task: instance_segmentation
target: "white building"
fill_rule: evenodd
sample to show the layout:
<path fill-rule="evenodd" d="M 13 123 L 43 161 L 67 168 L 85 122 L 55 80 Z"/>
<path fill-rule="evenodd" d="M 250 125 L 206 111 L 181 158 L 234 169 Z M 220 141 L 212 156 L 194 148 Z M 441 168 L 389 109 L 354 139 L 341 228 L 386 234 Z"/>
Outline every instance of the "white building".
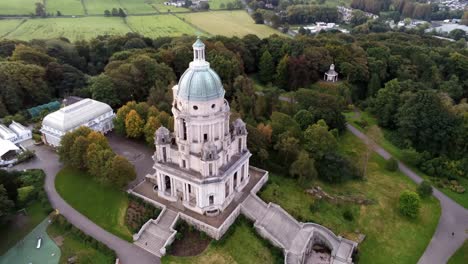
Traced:
<path fill-rule="evenodd" d="M 31 130 L 26 128 L 22 125 L 21 124 L 14 121 L 13 120 L 9 127 L 11 131 L 13 131 L 17 136 L 17 141 L 13 143 L 17 143 L 22 142 L 24 141 L 32 138 L 32 132 Z"/>
<path fill-rule="evenodd" d="M 11 140 L 0 139 L 0 165 L 2 166 L 11 164 L 15 162 L 17 154 L 21 152 L 20 148 L 10 141 Z"/>
<path fill-rule="evenodd" d="M 249 159 L 251 155 L 246 146 L 247 134 L 245 123 L 239 119 L 230 124 L 230 108 L 228 102 L 224 98 L 225 92 L 219 77 L 210 67 L 209 63 L 205 59 L 205 46 L 199 38 L 193 45 L 194 58 L 189 67 L 181 77 L 178 84 L 173 87 L 173 97 L 172 110 L 174 117 L 174 132 L 172 136 L 168 129 L 161 127 L 156 132 L 155 139 L 156 151 L 153 157 L 155 173 L 146 176 L 149 181 L 153 183 L 159 197 L 172 201 L 201 214 L 216 215 L 227 207 L 238 192 L 244 188 L 249 181 Z"/>
<path fill-rule="evenodd" d="M 115 115 L 111 107 L 104 103 L 90 99 L 84 99 L 75 103 L 65 107 L 48 115 L 43 119 L 41 131 L 42 133 L 42 139 L 45 144 L 55 147 L 59 146 L 60 144 L 61 137 L 68 132 L 72 131 L 82 126 L 86 126 L 94 130 L 105 134 L 113 129 L 113 119 Z"/>
<path fill-rule="evenodd" d="M 338 74 L 335 70 L 335 65 L 333 64 L 331 64 L 329 69 L 324 75 L 324 80 L 330 82 L 334 82 L 338 81 Z"/>
<path fill-rule="evenodd" d="M 12 131 L 9 128 L 2 124 L 0 124 L 0 138 L 4 140 L 7 140 L 13 143 L 16 143 L 18 138 L 18 136 Z"/>

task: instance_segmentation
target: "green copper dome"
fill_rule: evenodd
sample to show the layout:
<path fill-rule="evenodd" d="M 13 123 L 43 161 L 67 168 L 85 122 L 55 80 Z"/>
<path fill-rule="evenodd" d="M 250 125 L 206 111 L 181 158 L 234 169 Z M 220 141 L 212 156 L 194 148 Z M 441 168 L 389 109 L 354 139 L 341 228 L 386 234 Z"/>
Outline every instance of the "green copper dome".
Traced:
<path fill-rule="evenodd" d="M 178 97 L 182 99 L 193 101 L 205 101 L 212 100 L 218 98 L 223 97 L 225 92 L 222 85 L 220 77 L 212 69 L 208 67 L 199 68 L 195 68 L 189 67 L 181 77 L 179 81 L 178 88 Z"/>

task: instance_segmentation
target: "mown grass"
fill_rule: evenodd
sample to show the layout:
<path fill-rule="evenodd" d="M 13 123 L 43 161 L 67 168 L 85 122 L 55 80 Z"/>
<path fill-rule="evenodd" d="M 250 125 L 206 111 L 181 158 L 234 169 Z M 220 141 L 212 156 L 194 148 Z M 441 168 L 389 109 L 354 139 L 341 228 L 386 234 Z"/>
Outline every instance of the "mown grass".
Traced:
<path fill-rule="evenodd" d="M 85 244 L 82 238 L 79 237 L 75 234 L 68 230 L 66 230 L 61 226 L 55 222 L 54 222 L 47 228 L 47 232 L 51 238 L 54 238 L 60 236 L 63 238 L 63 244 L 59 247 L 61 251 L 61 256 L 59 262 L 61 264 L 67 264 L 69 258 L 74 257 L 78 258 L 78 263 L 110 264 L 115 263 L 114 259 L 104 254 L 90 246 Z"/>
<path fill-rule="evenodd" d="M 39 1 L 36 0 L 4 0 L 0 1 L 0 15 L 28 15 L 35 12 L 35 3 Z"/>
<path fill-rule="evenodd" d="M 9 19 L 7 20 L 0 20 L 0 38 L 5 37 L 6 37 L 7 34 L 15 30 L 23 21 L 22 19 Z"/>
<path fill-rule="evenodd" d="M 142 14 L 153 13 L 157 13 L 157 9 L 156 11 L 151 5 L 157 3 L 157 0 L 120 0 L 120 2 L 127 14 Z"/>
<path fill-rule="evenodd" d="M 358 129 L 364 133 L 369 126 L 377 125 L 377 120 L 369 113 L 364 111 L 358 116 L 353 112 L 346 113 L 344 114 L 346 118 L 347 122 L 351 124 Z M 414 166 L 412 166 L 406 162 L 402 153 L 402 149 L 399 148 L 387 139 L 384 137 L 377 143 L 396 158 L 402 161 L 416 173 L 420 176 L 427 180 L 431 181 L 431 177 L 427 175 Z M 434 185 L 438 189 L 453 200 L 462 206 L 468 209 L 468 191 L 465 191 L 465 193 L 458 193 L 454 192 L 447 188 L 439 188 Z M 468 190 L 468 179 L 464 178 L 459 178 L 458 181 L 463 187 Z M 368 125 L 365 129 L 359 125 L 359 121 L 363 121 L 362 120 L 366 121 Z M 382 128 L 384 135 L 390 133 Z"/>
<path fill-rule="evenodd" d="M 169 15 L 147 16 L 135 16 L 127 17 L 127 22 L 129 26 L 137 32 L 147 37 L 154 38 L 164 36 L 179 36 L 183 34 L 192 35 L 197 35 L 197 30 L 188 24 L 182 21 L 178 18 L 172 15 L 168 14 Z"/>
<path fill-rule="evenodd" d="M 284 262 L 281 250 L 274 248 L 266 241 L 259 237 L 253 227 L 251 222 L 240 216 L 231 228 L 220 241 L 213 241 L 203 253 L 197 256 L 191 257 L 184 257 L 166 256 L 162 258 L 162 263 L 169 264 L 217 264 L 236 263 L 241 264 L 264 263 L 274 263 L 279 264 Z"/>
<path fill-rule="evenodd" d="M 48 39 L 52 38 L 65 37 L 73 41 L 85 39 L 85 40 L 93 38 L 99 35 L 122 35 L 131 31 L 122 18 L 114 17 L 84 17 L 80 18 L 57 18 L 35 19 L 29 19 L 17 29 L 9 34 L 6 38 L 13 39 L 27 40 L 36 39 Z M 5 20 L 0 20 L 0 26 Z"/>
<path fill-rule="evenodd" d="M 273 34 L 283 35 L 278 31 L 265 25 L 255 24 L 252 18 L 243 9 L 238 11 L 229 11 L 209 12 L 205 12 L 185 14 L 180 14 L 178 15 L 197 27 L 213 35 L 236 36 L 242 37 L 248 34 L 254 34 L 261 38 L 265 38 Z"/>
<path fill-rule="evenodd" d="M 462 246 L 457 250 L 453 256 L 449 259 L 448 264 L 464 264 L 468 263 L 468 240 L 466 240 Z"/>
<path fill-rule="evenodd" d="M 128 205 L 128 199 L 125 192 L 113 188 L 109 186 L 98 183 L 89 175 L 83 172 L 69 168 L 65 168 L 58 173 L 56 179 L 55 184 L 58 192 L 62 198 L 74 208 L 98 225 L 110 232 L 126 240 L 131 241 L 132 237 L 131 233 L 124 223 L 126 210 Z"/>
<path fill-rule="evenodd" d="M 63 15 L 83 15 L 84 13 L 84 9 L 81 0 L 47 0 L 46 3 L 46 9 L 47 13 L 49 13 L 53 15 L 56 15 L 58 10 Z"/>
<path fill-rule="evenodd" d="M 336 195 L 360 195 L 375 202 L 371 205 L 337 205 L 324 201 L 315 200 L 312 196 L 305 192 L 306 186 L 300 186 L 295 179 L 270 173 L 269 184 L 260 192 L 260 197 L 266 201 L 277 203 L 297 218 L 306 221 L 312 221 L 324 225 L 337 233 L 351 239 L 357 239 L 357 231 L 366 235 L 365 240 L 359 245 L 360 255 L 360 263 L 409 263 L 416 263 L 428 244 L 437 226 L 441 210 L 438 201 L 432 197 L 422 200 L 420 213 L 418 219 L 412 220 L 401 216 L 398 211 L 398 201 L 400 193 L 404 190 L 416 190 L 416 185 L 409 178 L 399 172 L 389 172 L 384 169 L 384 160 L 375 154 L 371 157 L 368 167 L 368 174 L 366 180 L 355 180 L 337 185 L 332 185 L 317 181 L 310 183 L 314 185 L 318 185 L 331 194 Z M 363 144 L 348 131 L 340 139 L 340 151 L 348 155 L 361 155 L 364 150 Z M 353 221 L 344 220 L 343 212 L 350 209 L 354 217 Z"/>

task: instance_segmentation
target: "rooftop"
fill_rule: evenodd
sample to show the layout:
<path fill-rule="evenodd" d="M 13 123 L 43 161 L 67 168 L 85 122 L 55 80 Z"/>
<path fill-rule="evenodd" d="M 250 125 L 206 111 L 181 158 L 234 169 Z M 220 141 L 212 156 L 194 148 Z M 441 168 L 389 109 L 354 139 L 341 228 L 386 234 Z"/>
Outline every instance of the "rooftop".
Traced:
<path fill-rule="evenodd" d="M 113 110 L 110 106 L 104 103 L 90 99 L 84 99 L 52 113 L 46 116 L 43 121 L 43 126 L 47 126 L 65 132 L 85 124 L 93 119 Z"/>

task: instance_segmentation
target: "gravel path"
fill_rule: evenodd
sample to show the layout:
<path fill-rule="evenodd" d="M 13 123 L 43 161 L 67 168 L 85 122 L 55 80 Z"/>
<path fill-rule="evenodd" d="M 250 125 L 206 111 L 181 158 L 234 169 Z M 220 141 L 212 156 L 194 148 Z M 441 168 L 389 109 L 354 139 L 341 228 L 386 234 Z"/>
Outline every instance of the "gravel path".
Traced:
<path fill-rule="evenodd" d="M 51 148 L 44 146 L 34 146 L 30 149 L 35 149 L 37 157 L 28 162 L 16 166 L 12 168 L 17 170 L 37 168 L 43 169 L 46 174 L 45 189 L 52 207 L 58 209 L 60 213 L 67 218 L 69 222 L 87 234 L 100 241 L 115 251 L 123 264 L 151 264 L 160 263 L 160 259 L 146 251 L 106 231 L 91 221 L 72 207 L 65 201 L 61 197 L 57 192 L 54 185 L 56 174 L 61 170 L 62 166 L 58 159 L 58 155 Z"/>

